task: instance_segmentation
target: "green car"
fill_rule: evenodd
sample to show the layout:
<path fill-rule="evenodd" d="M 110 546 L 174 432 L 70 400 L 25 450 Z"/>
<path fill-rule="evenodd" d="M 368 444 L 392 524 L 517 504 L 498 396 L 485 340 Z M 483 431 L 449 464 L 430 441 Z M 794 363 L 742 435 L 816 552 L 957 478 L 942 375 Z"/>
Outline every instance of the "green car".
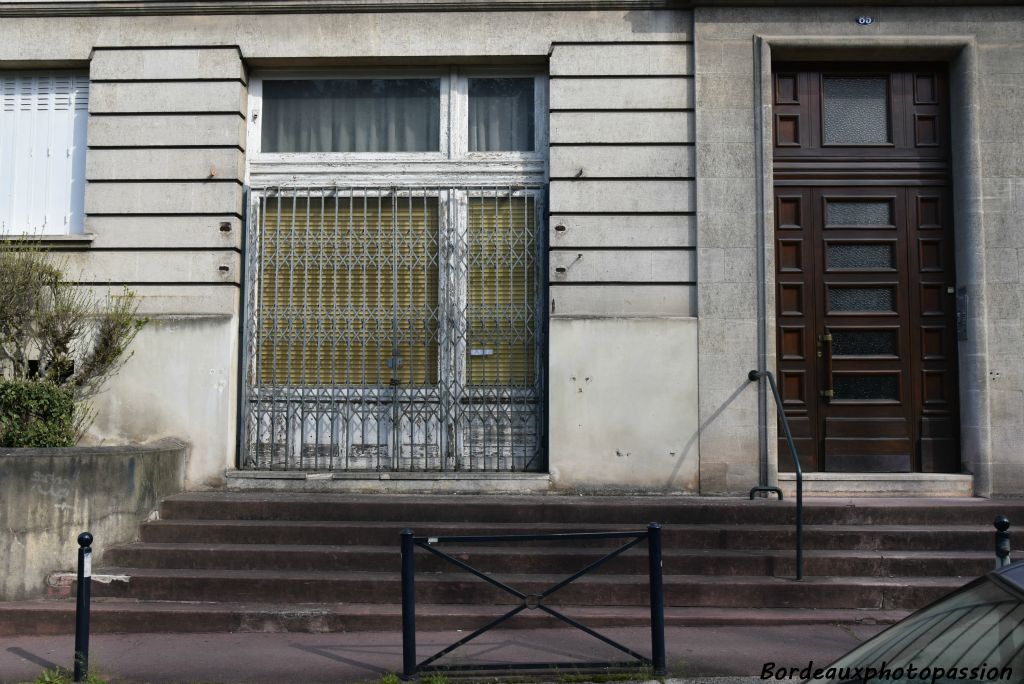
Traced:
<path fill-rule="evenodd" d="M 998 682 L 1024 683 L 1024 562 L 1018 562 L 986 574 L 947 596 L 920 610 L 866 642 L 827 667 L 817 669 L 804 680 L 807 684 L 865 684 L 884 683 L 975 684 Z"/>

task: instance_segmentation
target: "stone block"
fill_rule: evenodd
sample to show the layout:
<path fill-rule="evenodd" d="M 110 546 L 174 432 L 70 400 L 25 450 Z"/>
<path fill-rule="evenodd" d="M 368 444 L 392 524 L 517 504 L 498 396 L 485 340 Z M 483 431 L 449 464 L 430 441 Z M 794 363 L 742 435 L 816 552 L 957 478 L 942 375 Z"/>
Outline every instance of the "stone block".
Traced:
<path fill-rule="evenodd" d="M 554 143 L 690 143 L 694 141 L 693 112 L 551 112 L 550 117 L 550 140 Z"/>
<path fill-rule="evenodd" d="M 1006 390 L 993 388 L 990 392 L 990 419 L 993 430 L 1000 428 L 1016 428 L 1024 435 L 1024 392 L 1020 389 L 1012 389 Z"/>
<path fill-rule="evenodd" d="M 1018 250 L 1014 248 L 995 248 L 986 250 L 986 258 L 985 277 L 987 282 L 994 283 L 999 282 L 1003 283 L 1020 282 L 1020 266 L 1018 260 Z"/>
<path fill-rule="evenodd" d="M 647 78 L 640 76 L 617 78 L 552 78 L 550 82 L 550 108 L 555 109 L 669 109 L 692 108 L 694 104 L 694 86 L 692 77 Z"/>
<path fill-rule="evenodd" d="M 699 153 L 697 157 L 697 174 L 699 178 L 735 178 L 750 179 L 755 173 L 755 147 L 753 143 L 743 143 L 718 143 L 699 146 Z"/>
<path fill-rule="evenodd" d="M 550 283 L 600 282 L 673 283 L 695 283 L 697 278 L 696 257 L 693 249 L 643 250 L 616 251 L 612 250 L 552 250 L 549 255 Z"/>
<path fill-rule="evenodd" d="M 550 217 L 549 243 L 552 248 L 594 247 L 607 248 L 620 246 L 633 248 L 648 247 L 692 247 L 696 245 L 696 218 L 691 215 L 676 215 L 672 216 L 652 215 L 623 216 L 615 215 L 577 215 L 557 214 Z"/>
<path fill-rule="evenodd" d="M 697 211 L 698 240 L 700 245 L 708 247 L 747 247 L 755 250 L 757 243 L 757 235 L 754 215 L 748 212 L 714 211 L 713 203 L 709 201 L 708 211 Z"/>
<path fill-rule="evenodd" d="M 980 147 L 983 160 L 983 168 L 987 177 L 1012 178 L 1024 175 L 1024 142 L 1018 141 L 1011 142 L 1001 141 L 999 142 L 982 142 Z M 1020 103 L 1024 103 L 1023 95 Z"/>
<path fill-rule="evenodd" d="M 618 178 L 641 177 L 647 178 L 660 177 L 694 177 L 694 146 L 673 145 L 669 146 L 647 145 L 640 146 L 614 145 L 596 147 L 586 146 L 558 145 L 550 148 L 550 175 L 555 178 L 562 177 L 598 178 L 603 177 Z"/>
<path fill-rule="evenodd" d="M 552 284 L 549 291 L 551 317 L 656 317 L 692 317 L 697 315 L 696 296 L 696 285 L 593 285 L 579 286 Z"/>
<path fill-rule="evenodd" d="M 590 76 L 628 75 L 647 76 L 658 75 L 683 76 L 692 74 L 692 46 L 688 44 L 630 45 L 617 44 L 613 45 L 590 44 L 586 45 L 557 45 L 551 52 L 550 73 L 553 77 L 562 76 Z"/>
<path fill-rule="evenodd" d="M 139 314 L 152 317 L 179 316 L 183 315 L 229 317 L 238 315 L 239 307 L 239 287 L 211 284 L 191 284 L 187 288 L 175 285 L 134 283 L 129 288 L 139 297 Z M 102 298 L 110 294 L 117 294 L 120 289 L 103 285 L 87 285 L 81 288 L 93 296 Z"/>
<path fill-rule="evenodd" d="M 718 211 L 733 215 L 745 214 L 751 216 L 758 210 L 755 192 L 755 187 L 759 181 L 743 178 L 734 179 L 730 178 L 708 178 L 698 177 L 697 186 L 697 203 L 700 212 L 708 213 Z"/>
<path fill-rule="evenodd" d="M 744 143 L 753 144 L 755 140 L 755 114 L 752 104 L 748 107 L 739 107 L 735 106 L 725 106 L 716 108 L 708 107 L 700 107 L 697 111 L 697 128 L 696 137 L 702 146 L 706 143 Z M 751 169 L 752 176 L 757 169 Z"/>
<path fill-rule="evenodd" d="M 226 214 L 241 215 L 242 186 L 234 182 L 164 182 L 154 183 L 124 182 L 93 183 L 87 185 L 85 204 L 87 214 Z"/>
<path fill-rule="evenodd" d="M 95 251 L 68 253 L 66 260 L 68 274 L 78 282 L 97 284 L 108 283 L 193 283 L 238 284 L 240 272 L 240 256 L 235 250 L 213 251 L 208 250 L 163 252 L 159 251 Z"/>
<path fill-rule="evenodd" d="M 138 49 L 120 49 L 114 50 L 99 48 L 95 49 L 89 68 L 91 80 L 224 79 L 244 80 L 245 74 L 239 50 L 233 47 L 218 48 Z"/>
<path fill-rule="evenodd" d="M 85 232 L 95 235 L 91 245 L 92 249 L 126 248 L 227 249 L 240 249 L 242 240 L 241 218 L 234 216 L 87 216 L 85 222 Z"/>
<path fill-rule="evenodd" d="M 243 153 L 237 148 L 197 148 L 193 149 L 92 149 L 86 156 L 86 180 L 195 180 L 226 179 L 241 180 L 245 179 L 245 162 Z"/>
<path fill-rule="evenodd" d="M 218 82 L 102 82 L 92 83 L 90 88 L 89 113 L 129 113 L 216 112 L 247 112 L 246 96 L 247 91 L 244 85 L 236 81 Z"/>
<path fill-rule="evenodd" d="M 754 87 L 751 76 L 743 77 L 733 74 L 723 74 L 701 73 L 695 76 L 695 98 L 701 107 L 707 107 L 714 110 L 724 108 L 738 107 L 745 103 L 752 103 L 754 96 Z"/>
<path fill-rule="evenodd" d="M 748 283 L 756 283 L 756 252 L 750 248 L 703 248 L 699 250 L 698 261 L 698 281 L 702 284 L 731 282 Z"/>
<path fill-rule="evenodd" d="M 740 319 L 757 318 L 757 307 L 756 288 L 750 283 L 720 283 L 710 287 L 700 287 L 698 293 L 698 303 L 702 316 L 727 319 Z"/>
<path fill-rule="evenodd" d="M 656 212 L 690 212 L 694 210 L 694 182 L 687 180 L 639 180 L 635 181 L 603 180 L 550 181 L 549 207 L 552 213 L 597 212 L 647 213 Z"/>
<path fill-rule="evenodd" d="M 1024 308 L 1024 286 L 1019 283 L 990 283 L 988 287 L 987 297 L 988 301 L 988 315 L 994 319 L 1008 319 L 1019 318 Z"/>
<path fill-rule="evenodd" d="M 87 139 L 90 148 L 106 146 L 129 147 L 153 147 L 191 145 L 216 146 L 234 146 L 244 149 L 246 142 L 246 127 L 244 118 L 236 114 L 222 115 L 140 115 L 118 116 L 90 116 Z"/>

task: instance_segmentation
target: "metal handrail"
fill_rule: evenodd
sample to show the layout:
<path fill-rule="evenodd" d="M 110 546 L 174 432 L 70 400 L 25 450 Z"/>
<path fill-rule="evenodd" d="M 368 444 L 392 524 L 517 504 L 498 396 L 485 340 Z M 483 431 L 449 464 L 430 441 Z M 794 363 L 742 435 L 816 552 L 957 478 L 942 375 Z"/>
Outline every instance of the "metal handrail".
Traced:
<path fill-rule="evenodd" d="M 803 473 L 788 421 L 785 415 L 782 400 L 773 374 L 769 371 L 750 370 L 748 374 L 748 379 L 753 382 L 763 378 L 767 378 L 777 407 L 777 411 L 794 465 L 796 476 L 796 580 L 803 580 L 803 550 L 802 539 L 803 517 L 803 504 L 802 500 L 803 488 Z M 782 491 L 776 487 L 754 487 L 750 493 L 751 499 L 756 491 L 775 491 L 782 500 Z"/>

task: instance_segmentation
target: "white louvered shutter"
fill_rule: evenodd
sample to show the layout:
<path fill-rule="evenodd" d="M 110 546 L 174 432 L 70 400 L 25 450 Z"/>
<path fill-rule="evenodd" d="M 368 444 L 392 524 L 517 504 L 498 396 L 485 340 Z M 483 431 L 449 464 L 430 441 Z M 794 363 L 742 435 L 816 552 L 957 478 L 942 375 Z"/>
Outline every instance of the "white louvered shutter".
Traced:
<path fill-rule="evenodd" d="M 0 72 L 0 233 L 52 235 L 82 232 L 84 219 L 85 160 L 89 84 L 87 74 L 72 72 Z"/>

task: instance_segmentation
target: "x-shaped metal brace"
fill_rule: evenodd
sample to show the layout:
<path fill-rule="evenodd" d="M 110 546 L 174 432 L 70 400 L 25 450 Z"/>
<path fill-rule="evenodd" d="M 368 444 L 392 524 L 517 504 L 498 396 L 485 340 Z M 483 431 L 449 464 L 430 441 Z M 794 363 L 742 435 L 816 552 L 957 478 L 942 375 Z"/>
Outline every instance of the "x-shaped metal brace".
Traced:
<path fill-rule="evenodd" d="M 484 573 L 464 562 L 431 546 L 431 539 L 418 539 L 414 542 L 419 546 L 494 586 L 520 599 L 520 604 L 461 639 L 418 664 L 416 669 L 421 669 L 511 618 L 524 610 L 538 609 L 557 619 L 578 629 L 646 664 L 653 663 L 650 659 L 607 637 L 585 625 L 544 604 L 544 600 L 585 574 L 598 568 L 610 560 L 620 555 L 646 538 L 645 536 L 639 536 L 573 574 L 558 582 L 539 594 L 527 594 Z"/>

